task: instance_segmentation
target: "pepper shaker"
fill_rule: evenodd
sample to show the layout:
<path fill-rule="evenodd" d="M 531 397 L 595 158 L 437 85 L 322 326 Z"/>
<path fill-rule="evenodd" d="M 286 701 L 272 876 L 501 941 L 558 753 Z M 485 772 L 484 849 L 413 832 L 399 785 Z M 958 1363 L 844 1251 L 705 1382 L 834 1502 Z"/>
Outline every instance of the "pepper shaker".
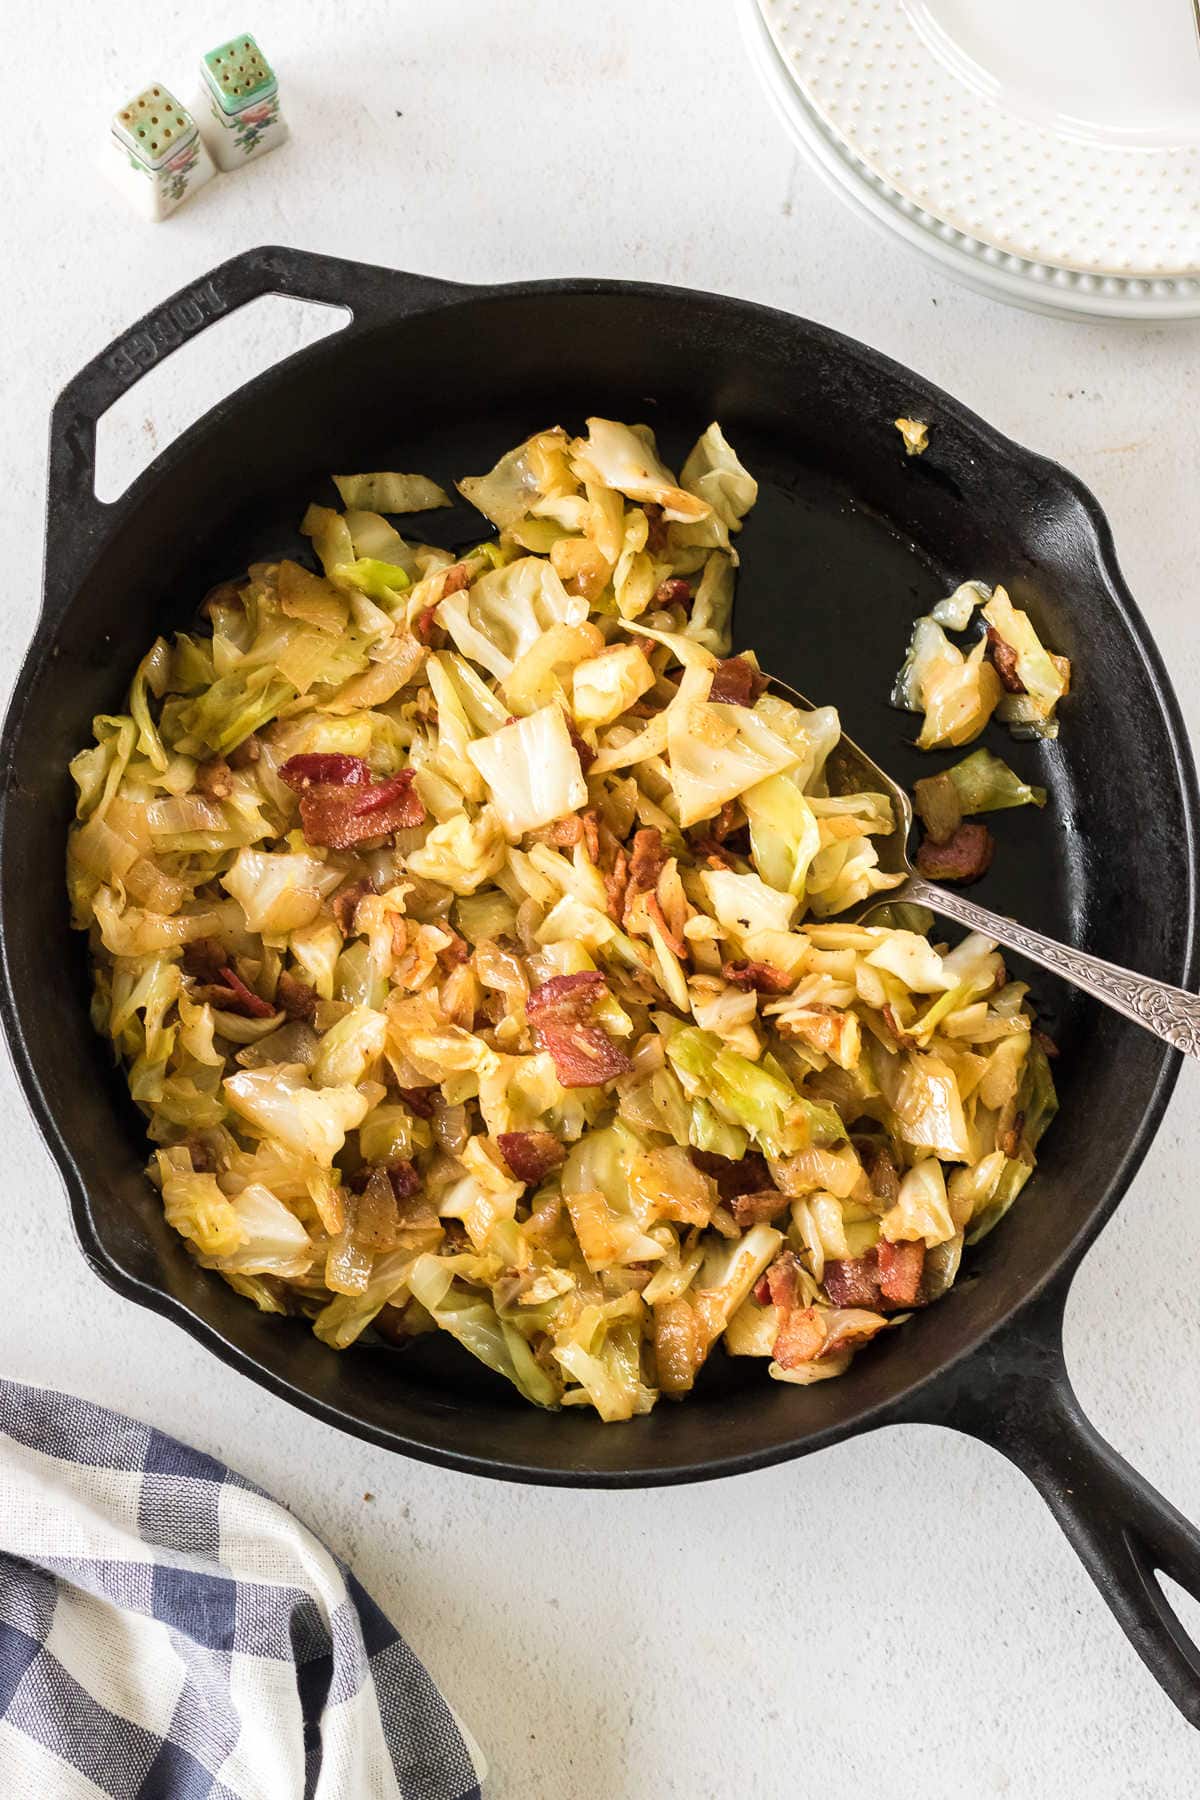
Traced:
<path fill-rule="evenodd" d="M 106 171 L 142 214 L 155 222 L 166 217 L 215 174 L 214 164 L 199 134 L 196 120 L 161 83 L 145 88 L 114 115 Z"/>
<path fill-rule="evenodd" d="M 281 145 L 289 134 L 281 114 L 276 74 L 251 35 L 243 33 L 204 56 L 201 66 L 202 84 L 196 107 L 205 141 L 219 169 L 229 171 Z"/>

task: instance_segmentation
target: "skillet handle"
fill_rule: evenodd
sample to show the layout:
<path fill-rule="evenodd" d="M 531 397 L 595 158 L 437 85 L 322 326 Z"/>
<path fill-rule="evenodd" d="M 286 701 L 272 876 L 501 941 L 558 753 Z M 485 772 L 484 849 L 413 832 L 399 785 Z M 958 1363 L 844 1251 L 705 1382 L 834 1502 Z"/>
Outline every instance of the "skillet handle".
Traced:
<path fill-rule="evenodd" d="M 1185 1718 L 1200 1729 L 1200 1651 L 1171 1606 L 1155 1575 L 1159 1570 L 1200 1602 L 1200 1532 L 1112 1448 L 1083 1414 L 1066 1372 L 1062 1346 L 1062 1322 L 1068 1282 L 1059 1282 L 998 1335 L 935 1382 L 908 1417 L 951 1426 L 999 1449 L 1028 1476 L 1045 1500 L 1139 1655 Z"/>
<path fill-rule="evenodd" d="M 421 311 L 468 290 L 458 284 L 273 245 L 244 251 L 164 300 L 96 356 L 63 388 L 52 411 L 48 481 L 48 523 L 45 610 L 53 604 L 53 590 L 72 585 L 79 568 L 93 557 L 99 535 L 121 511 L 124 496 L 108 505 L 94 495 L 96 427 L 106 410 L 167 355 L 252 300 L 274 293 L 348 309 L 354 317 L 347 331 L 368 329 L 377 319 Z"/>

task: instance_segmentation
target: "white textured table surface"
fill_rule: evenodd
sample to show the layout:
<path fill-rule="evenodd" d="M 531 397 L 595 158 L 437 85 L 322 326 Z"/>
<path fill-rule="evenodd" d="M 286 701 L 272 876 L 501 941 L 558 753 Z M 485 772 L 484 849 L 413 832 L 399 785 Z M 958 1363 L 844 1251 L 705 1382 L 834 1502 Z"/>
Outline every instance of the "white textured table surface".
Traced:
<path fill-rule="evenodd" d="M 925 372 L 1009 433 L 1075 468 L 1108 509 L 1127 576 L 1165 651 L 1194 732 L 1200 720 L 1196 561 L 1200 506 L 1200 326 L 1106 328 L 1057 322 L 1002 308 L 958 290 L 848 216 L 795 157 L 746 68 L 730 0 L 443 0 L 419 8 L 381 1 L 261 0 L 245 21 L 212 4 L 88 7 L 47 0 L 7 54 L 58 145 L 44 148 L 25 109 L 5 108 L 0 128 L 8 187 L 0 231 L 4 266 L 0 638 L 5 683 L 36 615 L 47 411 L 60 384 L 148 305 L 239 248 L 274 241 L 478 281 L 574 273 L 662 280 L 745 295 L 832 323 Z M 311 1422 L 219 1365 L 175 1328 L 119 1300 L 88 1273 L 70 1236 L 60 1184 L 6 1068 L 0 1099 L 5 1230 L 0 1368 L 125 1408 L 218 1454 L 277 1493 L 347 1556 L 403 1629 L 488 1751 L 497 1800 L 646 1800 L 660 1796 L 1008 1795 L 1046 1800 L 1180 1800 L 1200 1787 L 1200 1745 L 1145 1673 L 1030 1486 L 996 1454 L 945 1432 L 913 1428 L 872 1435 L 787 1468 L 690 1490 L 603 1495 L 508 1488 L 400 1461 Z M 1195 1202 L 1200 1086 L 1187 1068 L 1144 1171 L 1078 1276 L 1068 1316 L 1068 1360 L 1084 1406 L 1113 1442 L 1190 1516 L 1200 1518 L 1200 1210 Z M 82 161 L 112 110 L 146 79 L 189 90 L 195 58 L 244 21 L 279 67 L 294 143 L 209 189 L 165 226 L 139 224 Z M 134 400 L 110 435 L 112 457 L 141 456 L 213 399 L 215 352 L 194 348 Z M 221 328 L 224 366 L 253 374 L 314 327 L 280 301 Z"/>

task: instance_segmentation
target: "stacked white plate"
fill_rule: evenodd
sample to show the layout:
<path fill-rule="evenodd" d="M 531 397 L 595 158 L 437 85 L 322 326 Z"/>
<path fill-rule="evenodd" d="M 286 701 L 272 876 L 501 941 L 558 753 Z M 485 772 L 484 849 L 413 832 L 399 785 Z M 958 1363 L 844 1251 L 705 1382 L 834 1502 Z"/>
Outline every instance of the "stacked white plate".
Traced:
<path fill-rule="evenodd" d="M 1191 0 L 899 0 L 739 0 L 753 61 L 794 140 L 847 201 L 968 284 L 1008 301 L 1075 316 L 1168 319 L 1200 316 L 1200 46 Z"/>

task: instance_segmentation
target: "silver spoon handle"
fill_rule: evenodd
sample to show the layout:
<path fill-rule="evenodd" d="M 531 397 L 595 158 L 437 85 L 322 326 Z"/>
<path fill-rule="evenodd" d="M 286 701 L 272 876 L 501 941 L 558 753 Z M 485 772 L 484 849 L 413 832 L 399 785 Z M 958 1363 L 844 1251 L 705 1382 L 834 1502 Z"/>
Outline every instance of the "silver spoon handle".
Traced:
<path fill-rule="evenodd" d="M 953 919 L 1036 962 L 1142 1026 L 1186 1054 L 1200 1058 L 1200 998 L 1184 989 L 1144 976 L 1062 944 L 951 891 L 914 877 L 903 893 L 903 898 Z"/>

